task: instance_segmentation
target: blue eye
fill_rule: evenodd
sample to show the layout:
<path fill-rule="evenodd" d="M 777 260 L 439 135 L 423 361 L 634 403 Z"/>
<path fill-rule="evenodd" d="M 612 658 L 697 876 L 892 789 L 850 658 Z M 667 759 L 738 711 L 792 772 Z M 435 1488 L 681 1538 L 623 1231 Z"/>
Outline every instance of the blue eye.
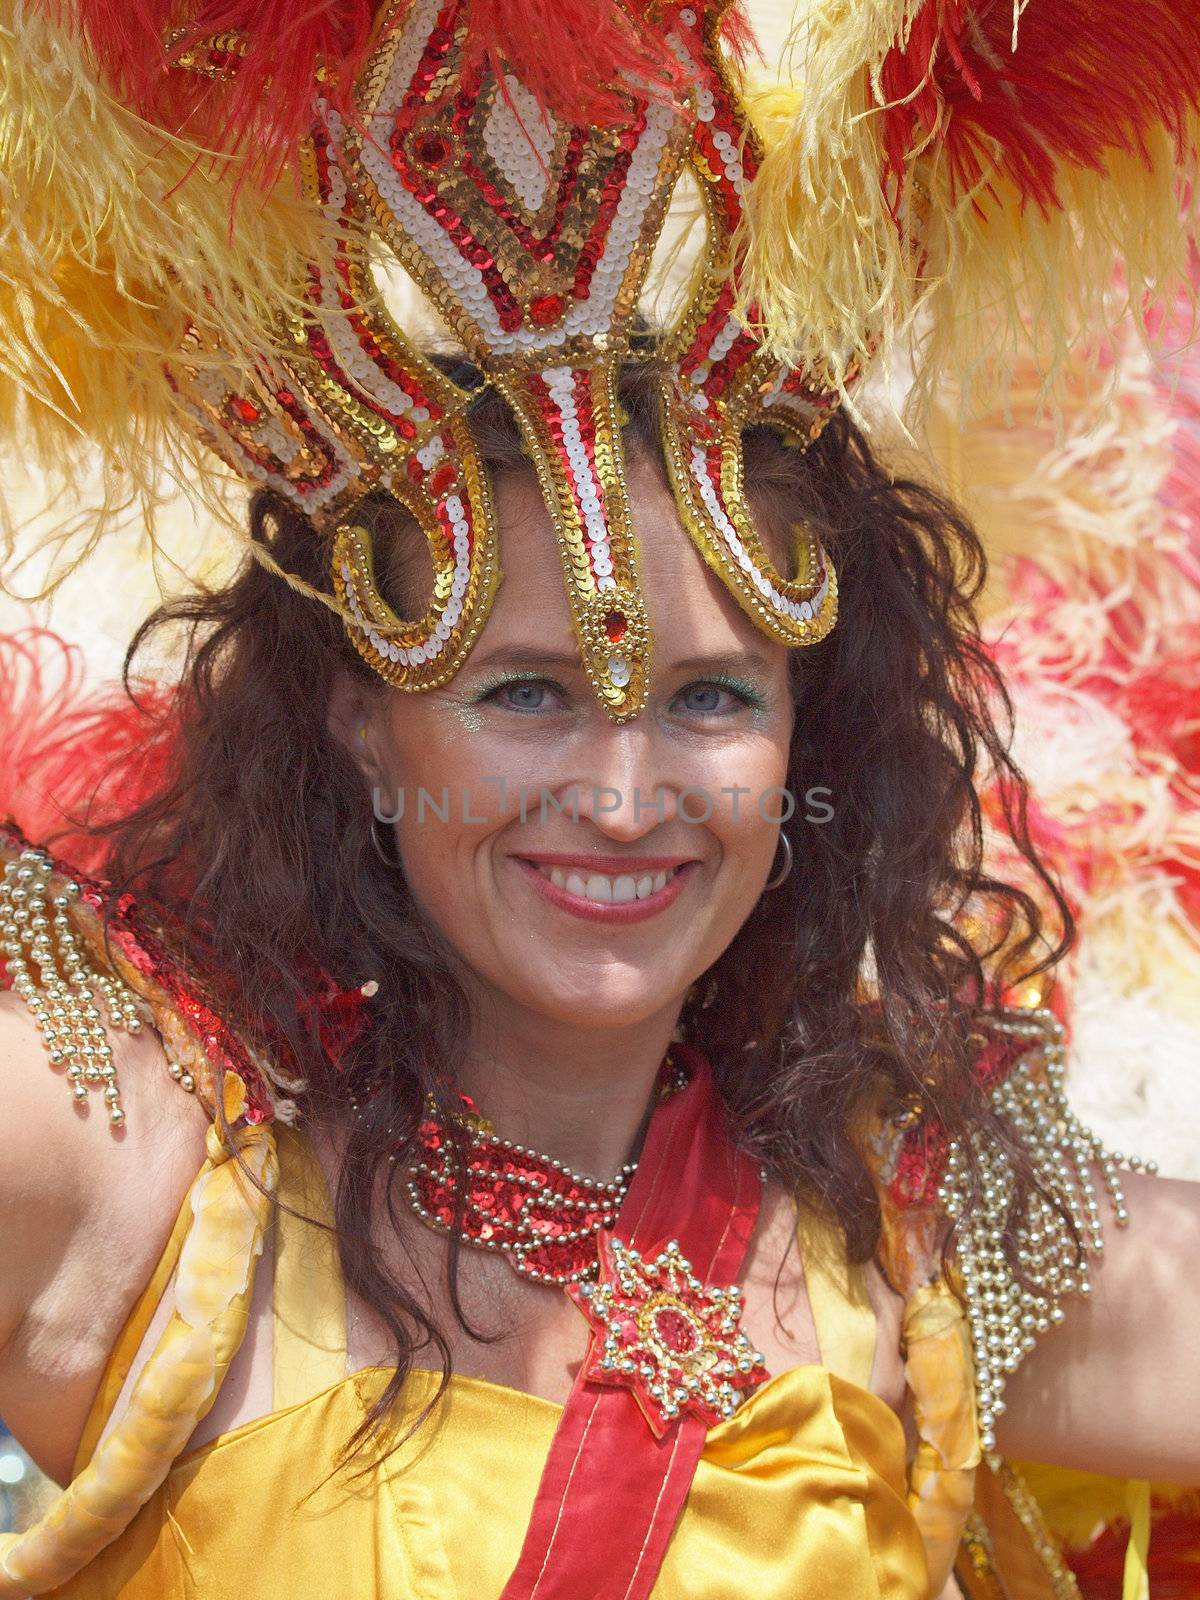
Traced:
<path fill-rule="evenodd" d="M 545 693 L 547 689 L 559 690 L 559 686 L 549 679 L 537 677 L 513 677 L 503 679 L 482 690 L 475 698 L 476 702 L 493 701 L 504 709 L 529 714 L 546 710 Z"/>
<path fill-rule="evenodd" d="M 699 681 L 688 686 L 680 692 L 680 698 L 698 693 L 709 696 L 709 703 L 704 705 L 693 704 L 687 709 L 705 716 L 726 716 L 735 714 L 747 706 L 760 708 L 764 705 L 763 697 L 752 685 L 735 680 L 712 679 Z M 712 698 L 723 693 L 727 693 L 734 697 L 735 704 L 723 707 Z"/>

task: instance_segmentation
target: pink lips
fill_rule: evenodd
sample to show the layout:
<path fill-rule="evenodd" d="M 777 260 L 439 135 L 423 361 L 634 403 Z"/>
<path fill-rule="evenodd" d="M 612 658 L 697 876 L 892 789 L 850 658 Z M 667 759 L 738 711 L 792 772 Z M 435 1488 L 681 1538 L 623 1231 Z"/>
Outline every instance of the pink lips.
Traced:
<path fill-rule="evenodd" d="M 536 891 L 557 907 L 578 917 L 612 925 L 643 921 L 660 913 L 677 899 L 697 862 L 691 860 L 679 862 L 679 868 L 662 889 L 642 899 L 612 904 L 587 900 L 557 886 L 528 859 L 513 857 L 531 882 Z M 559 855 L 539 855 L 537 859 L 544 864 L 595 872 L 601 869 L 601 860 L 608 872 L 661 871 L 677 864 L 678 858 L 623 858 L 609 862 L 607 858 Z"/>

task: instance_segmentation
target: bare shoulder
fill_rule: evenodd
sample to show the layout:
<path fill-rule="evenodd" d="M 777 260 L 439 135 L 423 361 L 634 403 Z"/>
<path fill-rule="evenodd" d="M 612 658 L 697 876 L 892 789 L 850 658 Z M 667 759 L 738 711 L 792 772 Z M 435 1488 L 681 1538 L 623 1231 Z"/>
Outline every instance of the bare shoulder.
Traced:
<path fill-rule="evenodd" d="M 0 1414 L 39 1462 L 60 1481 L 69 1471 L 74 1449 L 110 1350 L 166 1242 L 183 1199 L 204 1158 L 205 1109 L 170 1078 L 161 1044 L 150 1027 L 136 1034 L 108 1031 L 126 1115 L 122 1125 L 112 1126 L 98 1094 L 77 1105 L 63 1072 L 52 1067 L 39 1031 L 23 1001 L 9 991 L 0 993 L 0 1077 L 4 1090 L 6 1136 L 0 1158 Z"/>

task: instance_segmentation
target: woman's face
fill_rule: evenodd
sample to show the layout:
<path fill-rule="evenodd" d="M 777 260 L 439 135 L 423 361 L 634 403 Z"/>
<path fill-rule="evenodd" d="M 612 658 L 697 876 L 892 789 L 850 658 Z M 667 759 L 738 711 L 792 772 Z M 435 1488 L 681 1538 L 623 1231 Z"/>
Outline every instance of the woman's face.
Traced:
<path fill-rule="evenodd" d="M 421 693 L 389 692 L 356 732 L 380 815 L 391 816 L 400 858 L 413 895 L 465 963 L 466 977 L 501 1003 L 588 1027 L 633 1026 L 673 1005 L 727 947 L 756 904 L 776 856 L 792 722 L 786 647 L 768 638 L 743 614 L 691 545 L 657 466 L 635 454 L 628 467 L 643 589 L 653 632 L 650 694 L 640 715 L 615 725 L 597 701 L 579 660 L 553 529 L 531 473 L 500 475 L 496 485 L 503 577 L 489 618 L 469 659 L 447 686 Z"/>

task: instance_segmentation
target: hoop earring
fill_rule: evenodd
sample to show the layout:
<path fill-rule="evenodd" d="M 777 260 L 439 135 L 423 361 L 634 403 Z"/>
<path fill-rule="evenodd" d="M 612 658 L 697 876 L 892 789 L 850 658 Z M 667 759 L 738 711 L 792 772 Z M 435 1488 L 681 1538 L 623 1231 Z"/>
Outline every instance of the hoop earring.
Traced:
<path fill-rule="evenodd" d="M 392 870 L 400 869 L 401 863 L 397 855 L 389 855 L 381 844 L 376 825 L 378 819 L 373 811 L 369 823 L 369 831 L 372 845 L 376 854 L 386 867 Z"/>
<path fill-rule="evenodd" d="M 786 859 L 782 869 L 777 876 L 770 878 L 764 886 L 764 893 L 777 887 L 787 878 L 792 869 L 794 861 L 794 852 L 789 836 L 780 829 L 779 842 L 783 845 Z"/>

